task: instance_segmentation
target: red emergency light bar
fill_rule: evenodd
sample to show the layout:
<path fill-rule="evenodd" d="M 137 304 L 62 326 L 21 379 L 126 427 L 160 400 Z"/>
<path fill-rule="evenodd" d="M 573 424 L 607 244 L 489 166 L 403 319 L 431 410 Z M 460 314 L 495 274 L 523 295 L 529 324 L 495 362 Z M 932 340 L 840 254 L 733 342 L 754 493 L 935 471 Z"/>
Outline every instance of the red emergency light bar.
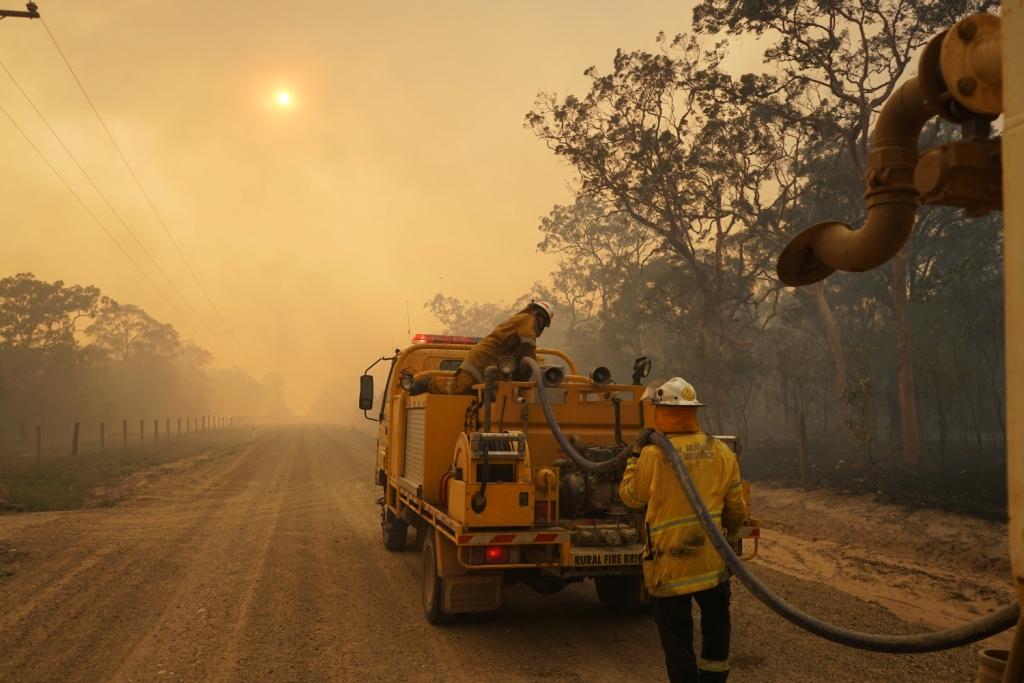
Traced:
<path fill-rule="evenodd" d="M 412 343 L 426 343 L 449 344 L 472 345 L 480 341 L 482 337 L 476 337 L 452 335 L 441 335 L 418 333 L 412 337 Z"/>

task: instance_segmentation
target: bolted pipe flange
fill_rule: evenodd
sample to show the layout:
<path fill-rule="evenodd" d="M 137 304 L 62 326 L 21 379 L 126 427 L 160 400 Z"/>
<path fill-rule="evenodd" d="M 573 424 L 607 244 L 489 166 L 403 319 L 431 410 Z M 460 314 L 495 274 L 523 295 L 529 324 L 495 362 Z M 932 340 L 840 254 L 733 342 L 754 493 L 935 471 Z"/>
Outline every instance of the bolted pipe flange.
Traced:
<path fill-rule="evenodd" d="M 938 56 L 939 76 L 956 102 L 973 114 L 994 118 L 1002 112 L 1002 37 L 1000 17 L 982 13 L 967 17 L 959 22 L 943 36 Z M 934 50 L 926 49 L 927 55 L 922 55 L 921 66 L 931 68 L 935 59 Z M 947 113 L 943 112 L 944 117 L 951 118 Z M 955 110 L 949 110 L 955 115 Z"/>
<path fill-rule="evenodd" d="M 964 112 L 962 108 L 953 106 L 956 102 L 951 94 L 943 76 L 940 66 L 940 57 L 943 41 L 948 31 L 943 31 L 932 38 L 923 50 L 919 61 L 918 76 L 928 107 L 936 112 L 945 119 L 958 123 L 963 121 L 968 112 Z"/>

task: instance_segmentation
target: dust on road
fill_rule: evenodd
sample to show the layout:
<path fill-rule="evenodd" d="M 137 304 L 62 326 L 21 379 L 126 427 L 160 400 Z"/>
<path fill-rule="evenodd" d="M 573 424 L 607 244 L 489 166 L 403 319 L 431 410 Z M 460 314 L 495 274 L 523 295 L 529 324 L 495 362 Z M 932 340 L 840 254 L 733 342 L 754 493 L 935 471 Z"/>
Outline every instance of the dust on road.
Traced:
<path fill-rule="evenodd" d="M 378 528 L 377 488 L 372 483 L 372 446 L 362 437 L 339 427 L 299 426 L 266 431 L 256 441 L 198 457 L 145 478 L 128 501 L 110 509 L 0 516 L 0 551 L 5 553 L 8 576 L 0 577 L 0 681 L 171 681 L 558 680 L 591 681 L 664 680 L 660 648 L 650 616 L 622 619 L 605 615 L 590 584 L 574 585 L 555 596 L 540 596 L 521 586 L 509 587 L 499 614 L 435 628 L 425 623 L 420 606 L 419 558 L 414 550 L 393 554 L 382 548 Z M 769 613 L 738 586 L 734 589 L 732 681 L 963 681 L 972 679 L 975 648 L 907 657 L 861 653 L 816 640 Z M 771 559 L 791 554 L 780 539 L 756 571 L 782 595 L 818 615 L 854 628 L 898 633 L 948 625 L 949 614 L 923 611 L 924 624 L 908 625 L 862 592 L 851 595 L 824 584 L 801 580 L 793 564 Z M 813 554 L 813 541 L 795 524 L 780 533 L 799 541 L 801 552 Z M 812 578 L 831 581 L 820 571 Z"/>

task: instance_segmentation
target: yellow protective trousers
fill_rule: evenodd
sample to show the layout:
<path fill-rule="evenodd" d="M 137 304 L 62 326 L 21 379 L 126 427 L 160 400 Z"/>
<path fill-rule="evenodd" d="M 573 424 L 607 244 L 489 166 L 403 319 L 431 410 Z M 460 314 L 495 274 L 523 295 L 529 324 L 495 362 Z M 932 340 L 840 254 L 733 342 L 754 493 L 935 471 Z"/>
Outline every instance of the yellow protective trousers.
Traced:
<path fill-rule="evenodd" d="M 469 373 L 461 369 L 456 372 L 454 376 L 433 376 L 428 383 L 427 391 L 432 394 L 453 395 L 465 395 L 474 393 L 473 386 L 476 381 Z"/>

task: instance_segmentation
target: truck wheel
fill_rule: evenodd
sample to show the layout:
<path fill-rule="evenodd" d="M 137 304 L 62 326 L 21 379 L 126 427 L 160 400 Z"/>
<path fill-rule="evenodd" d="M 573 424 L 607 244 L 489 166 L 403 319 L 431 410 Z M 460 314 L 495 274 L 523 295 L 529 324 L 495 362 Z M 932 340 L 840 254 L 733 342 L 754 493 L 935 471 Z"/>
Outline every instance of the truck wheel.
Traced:
<path fill-rule="evenodd" d="M 405 548 L 407 536 L 407 523 L 393 514 L 390 509 L 385 506 L 382 512 L 382 538 L 385 548 L 391 551 L 399 551 Z"/>
<path fill-rule="evenodd" d="M 422 597 L 424 612 L 427 620 L 430 624 L 439 625 L 450 623 L 455 619 L 454 615 L 445 612 L 443 608 L 443 596 L 442 579 L 437 574 L 437 562 L 435 554 L 435 540 L 432 534 L 425 534 L 422 555 Z"/>
<path fill-rule="evenodd" d="M 643 603 L 643 590 L 642 577 L 634 574 L 627 574 L 623 575 L 611 575 L 595 577 L 595 583 L 598 596 L 601 603 L 611 614 L 618 616 L 632 615 L 638 613 Z"/>

